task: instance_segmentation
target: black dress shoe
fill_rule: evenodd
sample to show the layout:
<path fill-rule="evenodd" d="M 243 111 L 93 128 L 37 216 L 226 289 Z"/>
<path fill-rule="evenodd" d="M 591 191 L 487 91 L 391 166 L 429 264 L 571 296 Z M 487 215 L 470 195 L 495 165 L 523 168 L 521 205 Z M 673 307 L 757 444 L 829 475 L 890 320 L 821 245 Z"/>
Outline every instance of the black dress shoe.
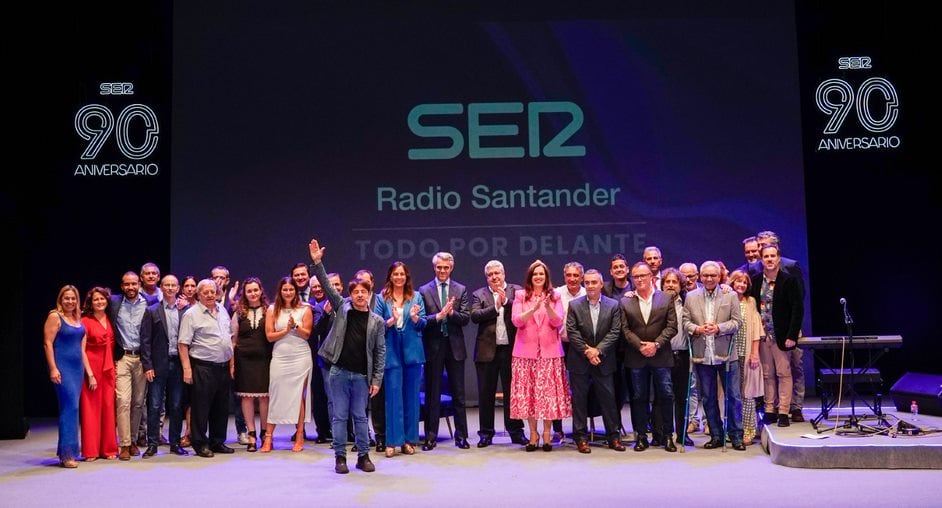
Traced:
<path fill-rule="evenodd" d="M 742 441 L 738 441 L 734 440 L 732 446 L 733 449 L 739 451 L 743 451 L 747 450 L 745 445 Z"/>
<path fill-rule="evenodd" d="M 527 439 L 524 435 L 520 434 L 519 435 L 515 435 L 511 436 L 511 442 L 515 444 L 518 444 L 524 446 L 528 444 L 528 440 Z"/>
<path fill-rule="evenodd" d="M 386 446 L 385 439 L 377 438 L 376 441 L 375 448 L 376 452 L 380 453 L 385 452 L 386 448 Z"/>
<path fill-rule="evenodd" d="M 492 438 L 488 436 L 489 437 L 481 437 L 479 441 L 476 446 L 479 448 L 484 448 L 491 445 L 492 443 Z"/>
<path fill-rule="evenodd" d="M 642 435 L 636 439 L 635 444 L 633 448 L 634 451 L 639 452 L 646 450 L 649 446 L 648 439 Z"/>
<path fill-rule="evenodd" d="M 210 446 L 210 450 L 215 453 L 230 454 L 234 453 L 234 449 L 227 446 L 223 444 L 218 445 Z"/>
<path fill-rule="evenodd" d="M 778 415 L 774 412 L 766 412 L 763 417 L 763 422 L 767 424 L 775 423 L 777 421 Z"/>
<path fill-rule="evenodd" d="M 185 456 L 189 455 L 189 452 L 178 444 L 172 444 L 170 447 L 170 452 L 173 454 L 180 456 Z"/>
<path fill-rule="evenodd" d="M 369 446 L 371 447 L 376 446 L 376 442 L 371 436 L 369 439 Z"/>
<path fill-rule="evenodd" d="M 667 438 L 666 442 L 664 446 L 665 451 L 670 452 L 675 452 L 678 450 L 677 449 L 672 438 Z"/>
<path fill-rule="evenodd" d="M 146 449 L 143 454 L 143 458 L 149 458 L 155 456 L 157 453 L 157 449 L 158 449 L 157 445 L 148 445 Z"/>
<path fill-rule="evenodd" d="M 805 420 L 802 413 L 802 410 L 797 408 L 791 411 L 791 421 L 797 423 L 804 422 Z"/>
<path fill-rule="evenodd" d="M 214 452 L 208 447 L 204 446 L 195 450 L 196 454 L 201 457 L 207 458 L 211 458 L 214 457 Z"/>
<path fill-rule="evenodd" d="M 780 427 L 789 427 L 790 425 L 789 419 L 789 415 L 785 414 L 779 414 L 778 417 L 777 426 Z"/>
<path fill-rule="evenodd" d="M 684 445 L 687 446 L 694 446 L 695 444 L 689 436 L 685 436 L 684 439 Z"/>
<path fill-rule="evenodd" d="M 460 449 L 469 449 L 470 445 L 466 438 L 456 438 L 455 441 L 455 446 L 459 448 Z"/>
<path fill-rule="evenodd" d="M 724 444 L 722 440 L 718 438 L 714 438 L 703 445 L 704 449 L 712 449 L 719 448 L 723 447 L 723 443 Z"/>
<path fill-rule="evenodd" d="M 437 445 L 436 441 L 434 440 L 426 439 L 423 444 L 422 446 L 422 450 L 425 451 L 430 451 L 434 449 Z"/>
<path fill-rule="evenodd" d="M 650 442 L 650 446 L 655 447 L 660 447 L 664 444 L 661 436 L 652 434 L 652 438 Z"/>

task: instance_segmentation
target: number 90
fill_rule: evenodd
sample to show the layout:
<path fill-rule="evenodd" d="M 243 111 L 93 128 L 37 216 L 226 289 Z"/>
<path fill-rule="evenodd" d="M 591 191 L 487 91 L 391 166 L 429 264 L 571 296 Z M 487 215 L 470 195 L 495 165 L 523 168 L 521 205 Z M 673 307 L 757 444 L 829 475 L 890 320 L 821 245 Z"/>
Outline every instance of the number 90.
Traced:
<path fill-rule="evenodd" d="M 94 159 L 116 126 L 115 139 L 121 153 L 129 159 L 138 160 L 148 157 L 156 150 L 159 138 L 159 125 L 156 115 L 150 107 L 140 104 L 132 104 L 124 108 L 119 115 L 116 122 L 111 112 L 107 107 L 97 104 L 92 104 L 82 107 L 76 114 L 74 120 L 75 131 L 83 139 L 89 141 L 80 158 L 86 160 Z M 131 120 L 139 116 L 144 122 L 145 127 L 143 144 L 135 146 L 131 141 L 129 130 Z M 98 125 L 89 125 L 92 119 L 98 119 Z"/>

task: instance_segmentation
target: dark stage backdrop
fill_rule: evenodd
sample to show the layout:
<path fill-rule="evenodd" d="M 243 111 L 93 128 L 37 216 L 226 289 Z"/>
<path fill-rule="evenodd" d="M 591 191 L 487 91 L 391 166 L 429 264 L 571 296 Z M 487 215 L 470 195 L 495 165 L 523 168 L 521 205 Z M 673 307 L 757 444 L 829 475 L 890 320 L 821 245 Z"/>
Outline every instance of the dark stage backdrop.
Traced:
<path fill-rule="evenodd" d="M 307 259 L 307 241 L 315 234 L 328 249 L 325 265 L 347 279 L 359 268 L 371 268 L 381 285 L 391 261 L 406 261 L 418 285 L 432 279 L 431 256 L 440 249 L 456 255 L 455 278 L 474 288 L 484 284 L 483 265 L 492 258 L 504 261 L 510 281 L 520 282 L 527 266 L 537 257 L 548 263 L 558 284 L 564 263 L 576 259 L 607 274 L 610 256 L 622 252 L 635 263 L 646 245 L 660 246 L 667 266 L 719 258 L 733 269 L 743 263 L 741 240 L 761 229 L 775 229 L 785 241 L 786 254 L 808 267 L 795 29 L 792 5 L 737 7 L 700 13 L 610 11 L 598 19 L 554 19 L 531 13 L 526 18 L 432 12 L 414 16 L 255 7 L 220 9 L 190 3 L 176 6 L 175 21 L 172 265 L 198 273 L 217 263 L 226 264 L 236 279 L 258 274 L 269 287 L 296 262 Z M 200 210 L 225 211 L 218 219 Z"/>
<path fill-rule="evenodd" d="M 36 164 L 10 169 L 28 177 L 26 185 L 2 188 L 4 216 L 12 203 L 16 275 L 10 281 L 23 289 L 2 329 L 0 436 L 16 435 L 24 416 L 54 416 L 57 407 L 42 353 L 41 324 L 60 286 L 73 282 L 84 292 L 95 283 L 117 288 L 121 273 L 155 260 L 165 272 L 205 276 L 213 264 L 229 264 L 236 278 L 259 274 L 268 285 L 306 255 L 306 242 L 314 233 L 328 246 L 327 267 L 348 276 L 363 265 L 381 274 L 394 258 L 409 262 L 418 284 L 431 278 L 429 256 L 437 249 L 453 250 L 459 259 L 455 277 L 473 288 L 483 284 L 482 264 L 492 256 L 505 260 L 511 281 L 537 256 L 549 262 L 558 280 L 563 262 L 574 258 L 604 270 L 611 252 L 624 252 L 634 262 L 647 243 L 662 246 L 667 266 L 714 257 L 738 267 L 741 238 L 765 227 L 783 234 L 787 256 L 799 259 L 809 273 L 815 336 L 843 332 L 838 297 L 848 298 L 860 334 L 903 334 L 906 344 L 880 362 L 889 384 L 906 370 L 938 372 L 941 349 L 929 327 L 932 299 L 922 287 L 931 285 L 933 225 L 939 215 L 937 188 L 917 157 L 929 155 L 932 99 L 912 57 L 924 51 L 925 17 L 885 2 L 843 2 L 830 8 L 808 2 L 689 8 L 596 3 L 567 7 L 429 2 L 400 7 L 251 6 L 163 2 L 143 5 L 104 1 L 94 7 L 62 6 L 37 35 L 60 50 L 27 58 L 25 69 L 48 79 L 42 101 L 14 101 L 42 145 L 32 151 Z M 105 112 L 90 108 L 84 139 L 74 122 L 81 109 L 94 103 L 110 111 L 114 126 L 95 155 L 82 159 Z M 855 102 L 866 79 L 883 77 L 895 87 L 899 116 L 885 131 L 886 88 L 869 84 L 863 114 Z M 156 145 L 148 155 L 147 111 L 131 108 L 118 130 L 120 114 L 135 103 L 149 107 L 159 123 Z M 850 88 L 854 106 L 834 132 L 823 132 Z M 157 174 L 122 174 L 121 164 L 157 164 Z M 525 190 L 514 208 L 500 208 L 499 191 Z M 898 139 L 868 148 L 851 138 L 882 137 Z M 846 82 L 833 84 L 819 108 L 816 91 L 829 78 Z M 568 189 L 576 203 L 553 206 L 558 191 Z M 443 205 L 423 211 L 428 188 Z"/>

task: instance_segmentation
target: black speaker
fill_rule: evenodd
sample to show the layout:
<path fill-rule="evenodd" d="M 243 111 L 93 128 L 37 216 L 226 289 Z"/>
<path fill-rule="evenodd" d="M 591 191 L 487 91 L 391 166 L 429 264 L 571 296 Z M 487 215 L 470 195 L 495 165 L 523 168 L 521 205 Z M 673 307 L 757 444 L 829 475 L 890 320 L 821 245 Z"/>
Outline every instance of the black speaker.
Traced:
<path fill-rule="evenodd" d="M 942 375 L 906 372 L 892 387 L 890 393 L 898 411 L 909 412 L 912 401 L 917 403 L 919 413 L 933 415 L 942 416 Z"/>

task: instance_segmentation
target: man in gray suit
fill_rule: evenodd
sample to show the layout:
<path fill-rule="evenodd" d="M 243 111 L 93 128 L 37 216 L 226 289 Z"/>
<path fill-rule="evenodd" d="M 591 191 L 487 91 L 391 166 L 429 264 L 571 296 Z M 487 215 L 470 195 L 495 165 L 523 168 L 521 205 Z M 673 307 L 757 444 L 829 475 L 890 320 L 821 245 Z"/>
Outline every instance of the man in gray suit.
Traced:
<path fill-rule="evenodd" d="M 613 380 L 616 364 L 615 348 L 621 333 L 621 317 L 617 301 L 602 294 L 604 281 L 599 270 L 591 269 L 585 272 L 583 281 L 587 295 L 573 299 L 569 305 L 566 321 L 566 333 L 570 344 L 566 361 L 570 374 L 570 382 L 572 390 L 573 436 L 579 452 L 590 453 L 587 437 L 588 393 L 591 384 L 600 406 L 609 448 L 621 452 L 626 450 L 619 440 L 619 430 Z"/>
<path fill-rule="evenodd" d="M 653 271 L 646 262 L 638 262 L 631 268 L 631 277 L 636 289 L 630 298 L 624 297 L 620 302 L 623 335 L 627 341 L 625 365 L 630 371 L 632 391 L 631 396 L 631 411 L 632 425 L 636 433 L 635 451 L 643 451 L 649 447 L 646 432 L 650 414 L 649 400 L 649 388 L 653 380 L 658 399 L 664 407 L 673 407 L 673 391 L 671 379 L 671 370 L 673 359 L 670 341 L 677 332 L 677 318 L 671 295 L 658 291 L 654 284 Z M 665 451 L 673 452 L 677 450 L 671 436 L 673 425 L 670 411 L 661 411 L 661 426 Z"/>
<path fill-rule="evenodd" d="M 735 450 L 744 451 L 742 419 L 742 403 L 740 390 L 738 357 L 733 352 L 736 332 L 742 324 L 740 307 L 735 292 L 718 290 L 721 266 L 713 261 L 705 261 L 699 270 L 703 286 L 687 294 L 684 306 L 683 325 L 692 341 L 692 354 L 691 361 L 695 363 L 701 399 L 710 427 L 711 440 L 703 446 L 708 449 L 726 446 L 722 437 L 722 426 L 717 399 L 716 379 L 720 376 L 726 397 L 726 414 L 729 421 L 729 434 Z"/>

